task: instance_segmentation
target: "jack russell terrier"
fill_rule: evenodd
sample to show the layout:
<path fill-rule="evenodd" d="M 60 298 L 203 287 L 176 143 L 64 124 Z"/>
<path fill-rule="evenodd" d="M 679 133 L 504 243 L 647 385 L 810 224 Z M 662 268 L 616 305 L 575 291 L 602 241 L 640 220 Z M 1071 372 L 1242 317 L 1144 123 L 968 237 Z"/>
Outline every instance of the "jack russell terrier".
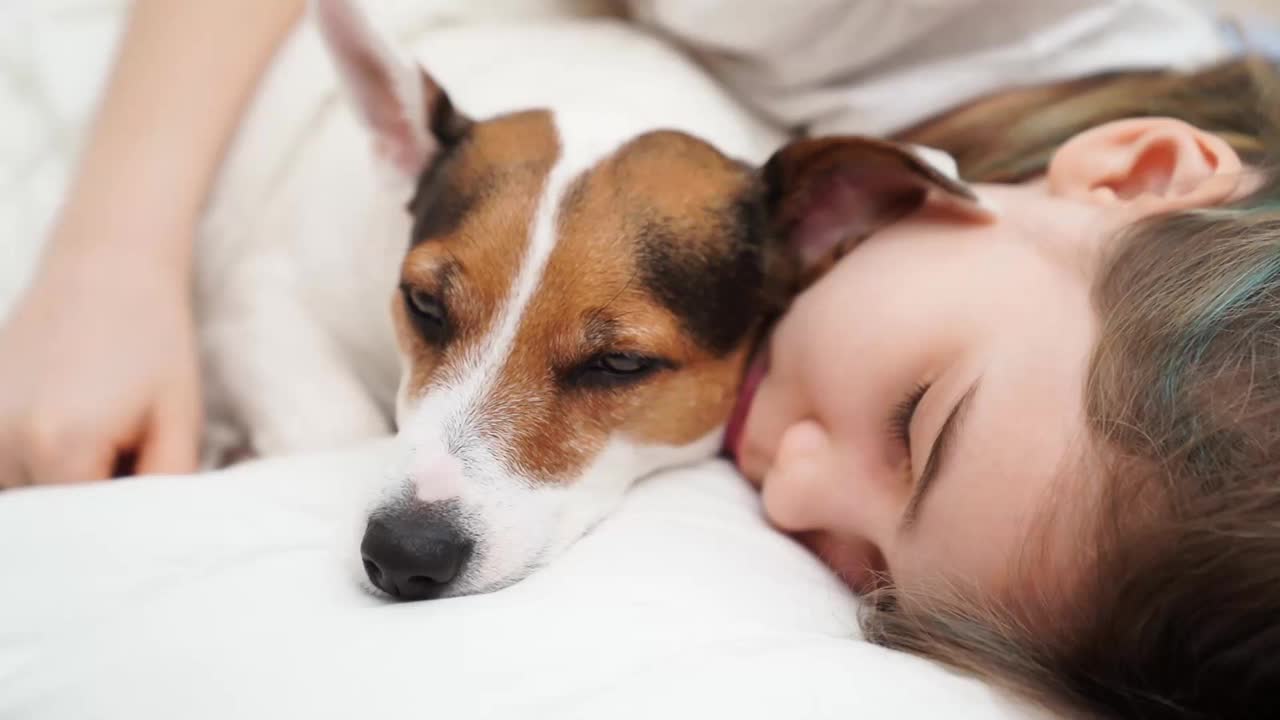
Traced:
<path fill-rule="evenodd" d="M 943 159 L 921 150 L 863 138 L 797 141 L 775 152 L 784 139 L 746 113 L 690 63 L 663 44 L 615 20 L 442 27 L 425 35 L 432 72 L 404 61 L 348 0 L 317 0 L 312 13 L 354 113 L 332 112 L 285 147 L 293 164 L 270 187 L 236 180 L 269 146 L 253 128 L 271 113 L 255 108 L 234 144 L 202 236 L 197 259 L 203 357 L 210 390 L 207 447 L 222 451 L 240 445 L 261 456 L 325 447 L 389 433 L 394 415 L 394 459 L 371 497 L 359 550 L 368 581 L 393 599 L 422 599 L 490 591 L 512 583 L 560 552 L 609 512 L 632 482 L 655 471 L 711 457 L 721 446 L 749 361 L 767 326 L 807 280 L 871 231 L 934 199 L 973 212 L 977 202 Z"/>

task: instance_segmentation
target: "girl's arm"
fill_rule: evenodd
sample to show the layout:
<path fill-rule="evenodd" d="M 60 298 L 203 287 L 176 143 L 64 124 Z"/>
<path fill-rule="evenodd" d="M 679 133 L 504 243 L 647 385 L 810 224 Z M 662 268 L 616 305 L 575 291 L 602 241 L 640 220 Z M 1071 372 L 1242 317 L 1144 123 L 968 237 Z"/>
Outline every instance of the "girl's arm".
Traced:
<path fill-rule="evenodd" d="M 304 0 L 136 0 L 107 89 L 36 277 L 0 331 L 0 486 L 101 479 L 135 460 L 139 472 L 183 472 L 195 468 L 201 411 L 190 294 L 192 242 L 198 219 L 224 150 L 257 81 L 304 7 Z"/>

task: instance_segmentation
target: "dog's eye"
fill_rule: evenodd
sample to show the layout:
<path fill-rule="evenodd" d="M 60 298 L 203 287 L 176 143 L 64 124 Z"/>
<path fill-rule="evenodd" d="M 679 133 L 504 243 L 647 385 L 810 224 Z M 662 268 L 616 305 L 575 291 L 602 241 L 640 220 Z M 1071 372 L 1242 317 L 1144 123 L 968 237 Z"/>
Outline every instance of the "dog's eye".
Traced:
<path fill-rule="evenodd" d="M 650 369 L 653 363 L 651 359 L 636 355 L 617 353 L 602 356 L 595 361 L 599 370 L 618 375 L 630 375 L 640 373 Z"/>
<path fill-rule="evenodd" d="M 410 304 L 417 315 L 426 320 L 442 324 L 444 320 L 444 309 L 439 300 L 419 290 L 409 290 L 409 297 Z"/>
<path fill-rule="evenodd" d="M 614 387 L 638 381 L 649 376 L 659 370 L 670 367 L 670 363 L 660 359 L 633 353 L 610 353 L 597 356 L 580 366 L 570 374 L 569 379 L 573 384 L 588 387 Z"/>
<path fill-rule="evenodd" d="M 415 325 L 426 339 L 431 342 L 440 342 L 444 339 L 447 327 L 447 314 L 443 303 L 436 297 L 419 289 L 404 286 L 402 290 L 407 308 Z"/>

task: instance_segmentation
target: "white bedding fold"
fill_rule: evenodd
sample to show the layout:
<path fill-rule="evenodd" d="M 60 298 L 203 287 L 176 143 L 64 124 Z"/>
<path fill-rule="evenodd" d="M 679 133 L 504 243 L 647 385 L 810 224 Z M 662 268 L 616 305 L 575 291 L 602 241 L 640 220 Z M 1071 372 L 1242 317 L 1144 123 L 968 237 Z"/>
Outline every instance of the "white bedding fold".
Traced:
<path fill-rule="evenodd" d="M 815 559 L 762 523 L 754 493 L 720 461 L 654 478 L 639 485 L 621 511 L 550 567 L 509 589 L 488 595 L 392 606 L 363 593 L 357 584 L 354 488 L 380 470 L 380 443 L 361 450 L 246 466 L 233 472 L 189 478 L 158 478 L 79 488 L 15 492 L 0 498 L 0 718 L 375 718 L 419 707 L 423 717 L 473 718 L 658 717 L 842 717 L 890 711 L 896 717 L 992 718 L 1024 716 L 981 685 L 916 660 L 856 640 L 856 604 Z"/>

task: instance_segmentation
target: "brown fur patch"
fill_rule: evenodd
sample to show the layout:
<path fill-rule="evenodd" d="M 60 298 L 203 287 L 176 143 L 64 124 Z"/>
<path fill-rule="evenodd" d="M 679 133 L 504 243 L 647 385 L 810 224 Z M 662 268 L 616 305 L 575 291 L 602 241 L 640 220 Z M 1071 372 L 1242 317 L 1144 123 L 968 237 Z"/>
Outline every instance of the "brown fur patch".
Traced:
<path fill-rule="evenodd" d="M 512 354 L 492 395 L 490 416 L 505 411 L 495 430 L 513 447 L 524 471 L 550 481 L 572 479 L 615 432 L 642 444 L 686 445 L 707 434 L 726 419 L 732 407 L 753 332 L 742 332 L 730 350 L 711 349 L 691 331 L 687 319 L 664 304 L 644 282 L 644 262 L 653 242 L 677 245 L 666 248 L 674 258 L 731 258 L 734 244 L 744 240 L 724 233 L 724 217 L 752 184 L 752 174 L 707 144 L 676 132 L 659 132 L 638 137 L 575 182 L 562 203 L 557 244 L 523 319 Z M 630 385 L 607 388 L 575 387 L 565 379 L 574 369 L 599 355 L 620 352 L 660 358 L 672 366 Z M 751 307 L 756 288 L 742 288 L 741 305 Z M 711 285 L 716 278 L 703 276 L 698 282 Z M 655 225 L 665 230 L 655 238 Z"/>
<path fill-rule="evenodd" d="M 638 137 L 575 180 L 560 203 L 556 242 L 539 283 L 521 319 L 513 348 L 479 408 L 469 417 L 470 429 L 509 451 L 521 474 L 548 482 L 573 481 L 613 434 L 622 434 L 638 444 L 686 445 L 712 432 L 730 414 L 750 346 L 765 314 L 758 296 L 763 238 L 741 220 L 744 202 L 756 189 L 754 173 L 702 142 L 677 132 L 657 132 Z M 450 331 L 445 342 L 433 345 L 420 336 L 399 297 L 393 310 L 402 344 L 410 359 L 410 388 L 419 397 L 463 365 L 458 361 L 492 331 L 525 260 L 537 206 L 559 151 L 551 119 L 542 113 L 525 113 L 474 125 L 432 180 L 437 196 L 461 200 L 456 217 L 417 224 L 437 232 L 416 237 L 403 265 L 403 283 L 442 299 L 448 310 Z M 601 386 L 576 382 L 582 368 L 603 354 L 628 353 L 662 360 L 663 369 L 635 382 Z"/>

